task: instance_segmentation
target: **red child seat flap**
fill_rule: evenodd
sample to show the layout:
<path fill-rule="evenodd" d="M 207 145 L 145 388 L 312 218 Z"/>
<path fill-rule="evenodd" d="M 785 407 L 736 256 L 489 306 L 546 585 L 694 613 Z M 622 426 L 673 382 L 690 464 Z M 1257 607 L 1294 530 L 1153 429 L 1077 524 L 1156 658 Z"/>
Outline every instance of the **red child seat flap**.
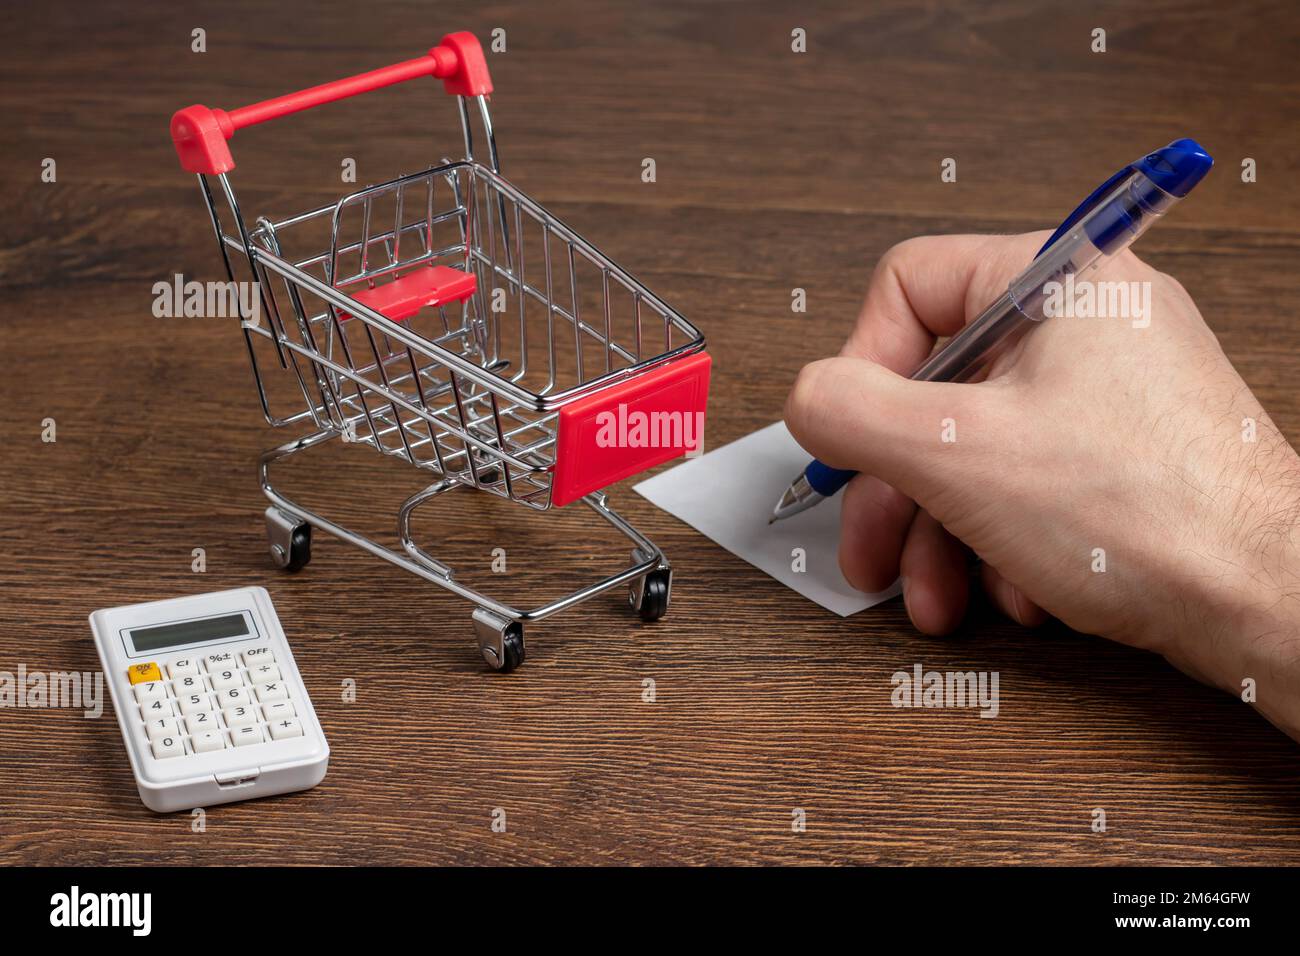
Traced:
<path fill-rule="evenodd" d="M 350 294 L 353 299 L 395 321 L 402 321 L 427 306 L 439 306 L 466 299 L 476 291 L 476 276 L 451 267 L 435 266 L 426 268 L 419 268 L 399 278 L 375 287 Z M 340 318 L 345 319 L 350 315 L 340 311 Z"/>

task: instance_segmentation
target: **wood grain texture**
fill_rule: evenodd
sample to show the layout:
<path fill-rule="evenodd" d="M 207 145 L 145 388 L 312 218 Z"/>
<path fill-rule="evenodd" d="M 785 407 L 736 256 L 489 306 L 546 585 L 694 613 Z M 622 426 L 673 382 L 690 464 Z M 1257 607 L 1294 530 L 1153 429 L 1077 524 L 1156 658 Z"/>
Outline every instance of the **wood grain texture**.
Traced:
<path fill-rule="evenodd" d="M 1300 768 L 1296 746 L 1238 701 L 1185 679 L 1154 657 L 1055 627 L 1028 634 L 977 606 L 959 639 L 919 637 L 897 601 L 843 621 L 798 598 L 620 486 L 614 502 L 668 551 L 676 570 L 673 611 L 660 624 L 640 626 L 614 598 L 587 603 L 530 633 L 530 662 L 509 678 L 480 669 L 464 603 L 322 534 L 303 573 L 279 576 L 268 564 L 254 464 L 260 449 L 291 438 L 261 423 L 238 334 L 220 321 L 153 319 L 151 285 L 176 273 L 215 279 L 216 255 L 192 178 L 178 170 L 165 129 L 172 110 L 195 101 L 226 108 L 415 55 L 449 29 L 508 30 L 509 52 L 491 57 L 504 172 L 706 329 L 716 361 L 708 440 L 717 446 L 775 420 L 797 368 L 839 347 L 875 259 L 894 242 L 926 232 L 1027 230 L 1049 224 L 1104 173 L 1151 144 L 1192 133 L 1221 160 L 1192 203 L 1142 241 L 1142 255 L 1182 280 L 1285 435 L 1300 439 L 1300 231 L 1297 14 L 1291 2 L 993 3 L 637 4 L 226 3 L 194 9 L 156 0 L 129 4 L 39 4 L 15 15 L 4 36 L 0 286 L 4 413 L 0 418 L 0 670 L 92 670 L 97 664 L 85 616 L 97 607 L 257 583 L 271 590 L 333 751 L 329 776 L 311 793 L 213 809 L 205 834 L 190 833 L 188 816 L 156 817 L 139 804 L 115 722 L 58 710 L 0 710 L 0 863 L 1300 863 Z M 340 159 L 355 157 L 364 183 L 419 168 L 458 148 L 454 111 L 432 84 L 411 84 L 238 136 L 236 181 L 247 210 L 280 216 L 336 197 Z M 455 565 L 486 570 L 496 545 L 509 554 L 508 590 L 537 595 L 624 556 L 575 508 L 543 516 L 464 493 L 439 503 L 422 528 Z M 286 489 L 374 535 L 389 535 L 397 504 L 422 484 L 415 472 L 360 449 L 326 449 L 284 470 Z M 889 676 L 919 661 L 928 668 L 1000 671 L 1001 715 L 892 709 Z M 1244 186 L 1236 173 L 1242 156 L 1259 161 L 1259 183 Z M 809 315 L 789 313 L 792 287 L 808 289 Z M 938 162 L 956 156 L 960 182 L 940 184 Z M 1092 27 L 1108 29 L 1109 53 L 1088 52 Z M 39 183 L 41 158 L 58 159 L 58 184 Z M 808 30 L 809 53 L 788 52 L 792 27 Z M 207 29 L 209 53 L 188 52 L 193 27 Z M 1090 833 L 1091 808 L 1107 809 L 1109 833 Z M 657 158 L 658 183 L 639 182 L 642 157 Z M 207 574 L 190 573 L 193 547 L 207 549 Z M 44 417 L 57 419 L 58 443 L 38 440 Z M 807 811 L 808 832 L 791 833 L 791 809 Z M 490 831 L 495 807 L 507 810 L 508 833 Z M 642 679 L 656 680 L 657 703 L 641 702 Z M 341 701 L 343 680 L 356 680 L 357 702 Z"/>

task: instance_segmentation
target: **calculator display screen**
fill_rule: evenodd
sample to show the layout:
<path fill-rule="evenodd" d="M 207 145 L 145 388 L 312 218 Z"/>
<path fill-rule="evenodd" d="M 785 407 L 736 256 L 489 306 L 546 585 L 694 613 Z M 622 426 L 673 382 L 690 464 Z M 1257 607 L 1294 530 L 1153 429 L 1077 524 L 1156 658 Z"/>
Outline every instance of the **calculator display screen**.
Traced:
<path fill-rule="evenodd" d="M 192 643 L 245 636 L 249 634 L 245 616 L 240 613 L 211 618 L 154 626 L 131 630 L 130 634 L 136 651 L 142 653 Z"/>

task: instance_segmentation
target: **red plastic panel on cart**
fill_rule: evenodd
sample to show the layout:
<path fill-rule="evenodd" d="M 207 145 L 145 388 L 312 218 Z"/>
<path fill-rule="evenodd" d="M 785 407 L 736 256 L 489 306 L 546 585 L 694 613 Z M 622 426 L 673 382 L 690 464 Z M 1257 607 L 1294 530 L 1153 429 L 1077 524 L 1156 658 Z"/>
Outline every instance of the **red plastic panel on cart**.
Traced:
<path fill-rule="evenodd" d="M 601 488 L 701 447 L 711 362 L 708 353 L 696 353 L 561 408 L 552 485 L 552 506 L 561 506 Z"/>
<path fill-rule="evenodd" d="M 427 306 L 438 306 L 468 298 L 476 289 L 476 279 L 474 275 L 447 266 L 434 266 L 416 270 L 390 282 L 350 294 L 355 300 L 395 321 L 402 321 Z M 340 318 L 349 318 L 348 314 L 341 311 Z"/>

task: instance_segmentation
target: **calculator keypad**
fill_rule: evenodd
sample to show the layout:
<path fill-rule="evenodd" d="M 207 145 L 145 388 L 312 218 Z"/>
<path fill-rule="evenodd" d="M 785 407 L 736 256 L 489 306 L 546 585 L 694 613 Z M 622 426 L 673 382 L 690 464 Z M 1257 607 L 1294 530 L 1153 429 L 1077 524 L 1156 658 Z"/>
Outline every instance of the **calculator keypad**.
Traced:
<path fill-rule="evenodd" d="M 302 736 L 303 732 L 293 701 L 300 695 L 284 677 L 269 646 L 259 645 L 236 652 L 223 652 L 132 665 L 126 672 L 155 758 L 159 760 Z"/>

